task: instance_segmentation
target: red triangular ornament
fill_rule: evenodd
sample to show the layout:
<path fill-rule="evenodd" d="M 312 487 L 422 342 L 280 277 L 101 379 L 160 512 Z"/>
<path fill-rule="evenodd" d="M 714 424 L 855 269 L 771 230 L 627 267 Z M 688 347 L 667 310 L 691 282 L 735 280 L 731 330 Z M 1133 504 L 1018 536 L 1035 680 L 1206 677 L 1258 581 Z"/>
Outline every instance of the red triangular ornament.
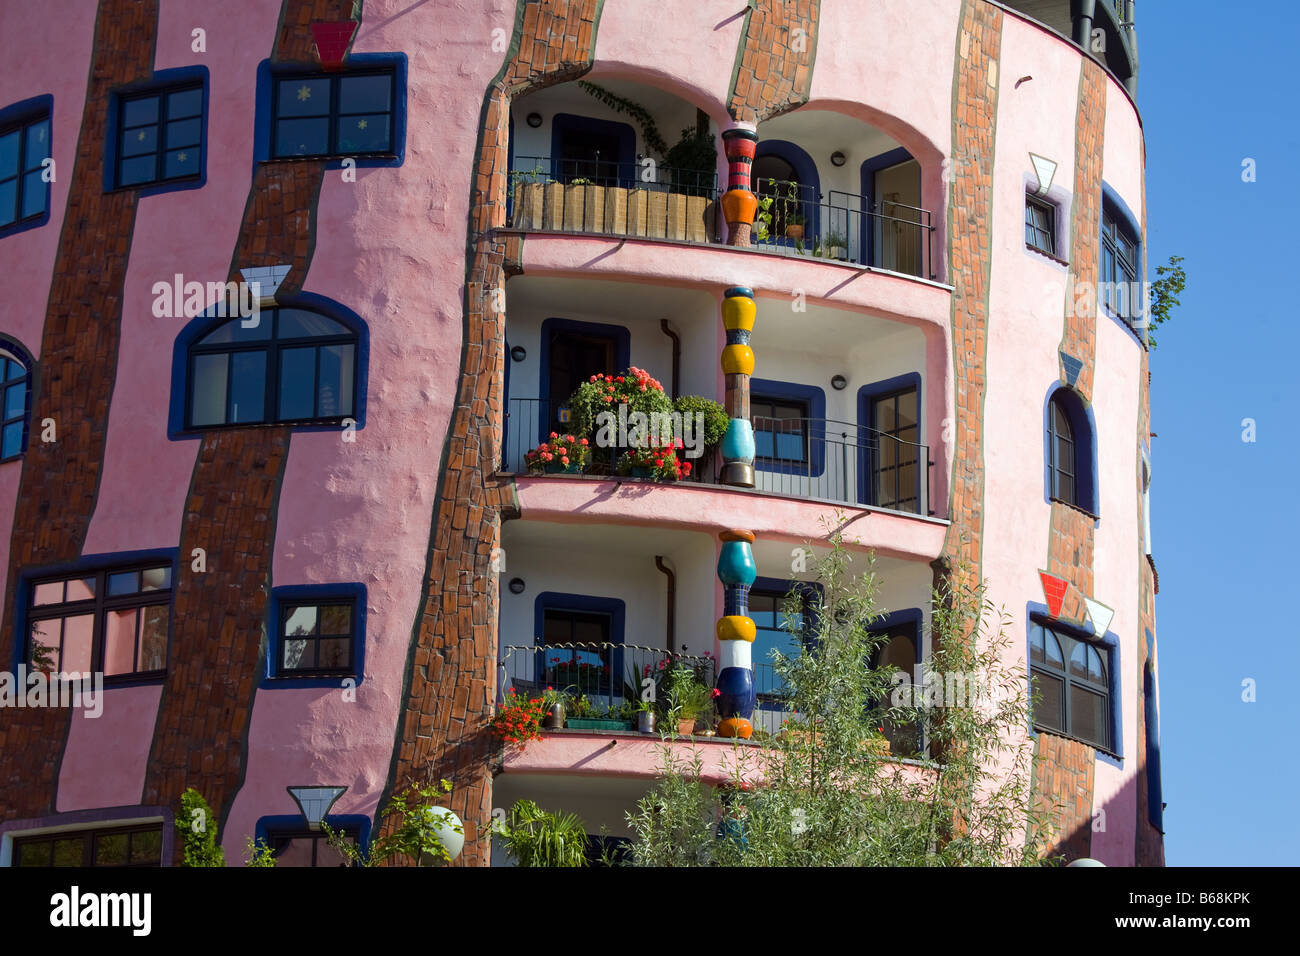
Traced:
<path fill-rule="evenodd" d="M 344 56 L 358 24 L 354 19 L 345 21 L 325 22 L 320 21 L 312 22 L 310 26 L 316 48 L 319 61 L 328 70 L 342 69 Z"/>

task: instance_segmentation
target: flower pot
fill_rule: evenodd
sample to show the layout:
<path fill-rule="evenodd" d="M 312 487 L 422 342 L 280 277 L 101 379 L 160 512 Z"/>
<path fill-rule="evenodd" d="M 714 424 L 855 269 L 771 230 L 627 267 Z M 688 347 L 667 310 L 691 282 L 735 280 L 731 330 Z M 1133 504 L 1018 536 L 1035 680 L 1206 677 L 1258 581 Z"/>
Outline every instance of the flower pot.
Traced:
<path fill-rule="evenodd" d="M 784 234 L 786 238 L 794 240 L 802 239 L 804 235 L 804 226 L 801 224 L 790 224 L 786 226 Z"/>
<path fill-rule="evenodd" d="M 682 718 L 677 721 L 677 731 L 679 735 L 686 736 L 692 735 L 695 724 L 695 718 Z"/>
<path fill-rule="evenodd" d="M 847 259 L 847 248 L 842 246 L 831 246 L 827 248 L 827 253 L 830 258 L 843 261 Z"/>
<path fill-rule="evenodd" d="M 619 720 L 604 718 L 568 718 L 566 725 L 569 729 L 594 730 L 631 730 L 631 722 Z"/>
<path fill-rule="evenodd" d="M 655 720 L 656 714 L 652 711 L 640 711 L 637 715 L 637 728 L 640 733 L 655 733 Z"/>
<path fill-rule="evenodd" d="M 546 714 L 543 720 L 543 726 L 552 729 L 559 729 L 564 727 L 565 721 L 565 710 L 562 702 L 557 701 Z"/>
<path fill-rule="evenodd" d="M 544 470 L 545 474 L 574 474 L 581 473 L 582 469 L 580 465 L 573 463 L 566 465 L 559 461 L 553 461 L 546 463 Z"/>
<path fill-rule="evenodd" d="M 649 479 L 654 477 L 653 469 L 641 466 L 632 466 L 630 470 L 631 476 L 635 478 Z"/>

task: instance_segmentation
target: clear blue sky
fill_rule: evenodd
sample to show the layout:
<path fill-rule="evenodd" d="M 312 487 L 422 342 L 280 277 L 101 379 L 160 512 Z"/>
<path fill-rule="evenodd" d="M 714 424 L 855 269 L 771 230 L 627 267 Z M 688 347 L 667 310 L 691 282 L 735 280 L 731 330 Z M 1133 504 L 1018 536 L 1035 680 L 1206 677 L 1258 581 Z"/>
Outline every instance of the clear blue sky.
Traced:
<path fill-rule="evenodd" d="M 1300 457 L 1296 361 L 1300 354 L 1300 312 L 1296 306 L 1298 200 L 1296 74 L 1300 14 L 1291 0 L 1258 0 L 1236 5 L 1204 0 L 1137 3 L 1140 62 L 1139 103 L 1146 133 L 1149 275 L 1172 254 L 1184 255 L 1189 284 L 1152 357 L 1153 552 L 1160 577 L 1157 617 L 1167 862 L 1171 865 L 1295 865 L 1300 863 L 1296 729 L 1300 721 L 1300 628 L 1292 619 L 1300 525 L 1295 508 Z M 1256 442 L 1242 442 L 1242 419 L 1255 419 Z M 1257 182 L 1242 182 L 1242 161 L 1255 159 Z M 1245 679 L 1256 681 L 1256 702 L 1242 702 Z"/>

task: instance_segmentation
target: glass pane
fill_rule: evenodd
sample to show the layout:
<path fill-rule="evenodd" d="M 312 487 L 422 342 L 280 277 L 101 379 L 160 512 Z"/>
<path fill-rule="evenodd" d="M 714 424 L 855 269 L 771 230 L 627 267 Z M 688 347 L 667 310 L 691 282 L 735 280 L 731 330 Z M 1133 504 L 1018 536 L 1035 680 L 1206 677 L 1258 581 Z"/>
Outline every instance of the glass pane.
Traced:
<path fill-rule="evenodd" d="M 106 614 L 105 625 L 104 671 L 105 675 L 126 674 L 134 672 L 137 631 L 139 613 L 137 609 L 111 611 Z"/>
<path fill-rule="evenodd" d="M 911 390 L 898 396 L 896 401 L 897 427 L 901 429 L 916 425 L 918 420 L 917 413 L 917 391 Z"/>
<path fill-rule="evenodd" d="M 583 644 L 595 644 L 604 643 L 606 639 L 606 622 L 595 620 L 578 618 L 573 623 L 573 642 Z"/>
<path fill-rule="evenodd" d="M 147 124 L 156 123 L 158 119 L 158 96 L 153 96 L 129 100 L 122 102 L 122 127 L 129 127 Z"/>
<path fill-rule="evenodd" d="M 338 118 L 336 128 L 338 152 L 342 154 L 362 152 L 378 152 L 387 151 L 390 146 L 390 117 L 386 114 L 372 114 L 363 116 L 347 116 Z"/>
<path fill-rule="evenodd" d="M 1063 730 L 1063 683 L 1061 679 L 1034 670 L 1032 676 L 1033 689 L 1040 697 L 1033 707 L 1033 720 L 1036 725 L 1055 730 Z"/>
<path fill-rule="evenodd" d="M 230 423 L 245 422 L 260 422 L 264 420 L 264 408 L 266 388 L 266 352 L 258 351 L 233 353 L 231 360 L 231 407 L 229 419 Z"/>
<path fill-rule="evenodd" d="M 371 76 L 340 77 L 339 110 L 343 113 L 365 113 L 386 112 L 389 108 L 392 77 L 386 75 Z"/>
<path fill-rule="evenodd" d="M 318 617 L 318 608 L 312 605 L 293 608 L 285 623 L 285 636 L 313 635 L 317 633 Z"/>
<path fill-rule="evenodd" d="M 4 427 L 2 438 L 0 438 L 0 457 L 10 458 L 22 453 L 22 442 L 23 422 L 16 422 Z"/>
<path fill-rule="evenodd" d="M 316 867 L 336 867 L 348 865 L 346 859 L 325 840 L 318 840 L 316 848 L 317 856 Z M 352 838 L 348 836 L 347 843 L 356 844 Z"/>
<path fill-rule="evenodd" d="M 17 217 L 16 211 L 18 179 L 12 179 L 5 182 L 0 182 L 0 225 L 4 225 L 15 221 Z"/>
<path fill-rule="evenodd" d="M 119 167 L 119 184 L 125 186 L 152 181 L 156 178 L 155 167 L 155 157 L 151 155 L 124 160 Z"/>
<path fill-rule="evenodd" d="M 27 170 L 38 170 L 42 168 L 42 162 L 50 156 L 49 120 L 45 119 L 28 127 L 25 148 L 24 166 Z"/>
<path fill-rule="evenodd" d="M 264 340 L 269 338 L 271 323 L 266 316 L 261 316 L 261 320 L 254 326 L 246 327 L 241 319 L 236 319 L 221 325 L 199 341 L 197 345 L 219 345 L 232 343 Z"/>
<path fill-rule="evenodd" d="M 323 347 L 320 352 L 319 413 L 322 417 L 344 416 L 352 413 L 353 405 L 354 345 L 344 345 Z"/>
<path fill-rule="evenodd" d="M 891 431 L 895 426 L 895 403 L 893 399 L 885 399 L 875 403 L 875 429 L 883 431 Z"/>
<path fill-rule="evenodd" d="M 44 867 L 50 865 L 51 859 L 52 844 L 47 841 L 37 841 L 30 843 L 20 843 L 15 845 L 16 861 L 15 865 L 21 867 Z"/>
<path fill-rule="evenodd" d="M 1094 682 L 1105 684 L 1105 671 L 1101 657 L 1096 649 L 1089 647 L 1088 678 Z"/>
<path fill-rule="evenodd" d="M 351 331 L 340 323 L 317 313 L 288 309 L 278 310 L 278 323 L 277 338 L 286 339 L 310 337 L 351 335 Z"/>
<path fill-rule="evenodd" d="M 566 617 L 547 612 L 544 617 L 543 632 L 543 639 L 545 643 L 569 643 L 572 639 L 572 628 L 571 621 Z"/>
<path fill-rule="evenodd" d="M 15 176 L 19 170 L 20 130 L 15 130 L 0 137 L 0 178 L 7 178 Z"/>
<path fill-rule="evenodd" d="M 1075 502 L 1075 488 L 1074 479 L 1068 475 L 1058 474 L 1058 497 L 1067 502 Z"/>
<path fill-rule="evenodd" d="M 94 866 L 114 866 L 123 865 L 127 862 L 128 842 L 128 833 L 113 833 L 111 834 L 101 834 L 95 837 Z"/>
<path fill-rule="evenodd" d="M 138 572 L 132 571 L 109 574 L 108 579 L 108 592 L 110 596 L 134 593 L 138 591 Z"/>
<path fill-rule="evenodd" d="M 227 367 L 228 355 L 223 353 L 196 356 L 194 362 L 194 379 L 191 385 L 192 402 L 191 425 L 197 426 L 226 424 Z"/>
<path fill-rule="evenodd" d="M 17 418 L 24 415 L 26 403 L 26 387 L 25 382 L 6 387 L 4 397 L 4 417 L 8 419 Z M 8 364 L 12 366 L 13 362 Z"/>
<path fill-rule="evenodd" d="M 63 590 L 64 584 L 60 581 L 35 585 L 32 605 L 37 606 L 61 603 L 63 599 Z"/>
<path fill-rule="evenodd" d="M 170 120 L 182 117 L 197 116 L 201 114 L 202 106 L 202 88 L 196 88 L 168 94 L 167 115 Z"/>
<path fill-rule="evenodd" d="M 322 607 L 319 628 L 322 635 L 351 635 L 351 608 L 348 604 Z"/>
<path fill-rule="evenodd" d="M 149 591 L 169 588 L 171 584 L 171 568 L 167 567 L 147 569 L 141 572 L 142 582 L 141 591 Z"/>
<path fill-rule="evenodd" d="M 763 430 L 756 430 L 754 434 L 755 442 L 755 451 L 756 457 L 765 458 L 771 458 L 775 457 L 775 436 L 771 431 Z"/>
<path fill-rule="evenodd" d="M 31 648 L 29 654 L 29 662 L 33 669 L 48 673 L 57 672 L 60 666 L 59 657 L 59 642 L 62 623 L 61 619 L 32 622 L 30 633 Z"/>
<path fill-rule="evenodd" d="M 140 636 L 137 668 L 142 672 L 165 670 L 169 617 L 169 608 L 165 606 L 146 607 L 140 611 L 143 617 Z"/>
<path fill-rule="evenodd" d="M 1045 631 L 1045 646 L 1047 661 L 1063 669 L 1063 656 L 1058 641 L 1054 635 L 1050 632 Z"/>
<path fill-rule="evenodd" d="M 328 113 L 330 96 L 329 79 L 325 78 L 310 79 L 298 78 L 280 80 L 278 87 L 278 117 L 299 116 L 321 116 Z"/>
<path fill-rule="evenodd" d="M 315 364 L 317 351 L 314 347 L 286 349 L 281 352 L 279 411 L 278 418 L 282 420 L 309 419 L 315 417 Z"/>
<path fill-rule="evenodd" d="M 154 153 L 157 148 L 157 126 L 148 126 L 135 130 L 127 130 L 122 134 L 121 153 L 123 157 L 137 156 Z"/>
<path fill-rule="evenodd" d="M 276 866 L 281 867 L 312 867 L 312 859 L 313 839 L 307 837 L 292 839 L 284 842 L 284 848 L 276 857 Z"/>
<path fill-rule="evenodd" d="M 1104 697 L 1072 684 L 1070 691 L 1071 725 L 1069 732 L 1075 736 L 1103 747 L 1108 746 L 1108 739 Z"/>
<path fill-rule="evenodd" d="M 338 638 L 336 639 L 323 639 L 319 641 L 317 666 L 321 668 L 338 669 L 347 667 L 350 662 L 350 652 L 351 640 L 346 638 Z"/>
<path fill-rule="evenodd" d="M 285 670 L 304 669 L 315 667 L 314 642 L 309 640 L 287 640 L 284 645 L 284 661 L 283 666 Z"/>
<path fill-rule="evenodd" d="M 1043 629 L 1037 625 L 1031 625 L 1029 639 L 1030 659 L 1034 661 L 1045 661 Z"/>
<path fill-rule="evenodd" d="M 53 846 L 52 866 L 59 867 L 79 867 L 83 865 L 83 855 L 85 840 L 82 836 L 55 840 Z"/>
<path fill-rule="evenodd" d="M 89 614 L 65 618 L 63 624 L 63 651 L 60 669 L 64 672 L 74 672 L 87 673 L 91 672 L 91 654 L 94 616 Z"/>
<path fill-rule="evenodd" d="M 277 125 L 276 156 L 294 156 L 323 155 L 328 153 L 328 119 L 323 117 L 318 119 L 302 119 L 280 120 Z"/>
<path fill-rule="evenodd" d="M 202 129 L 201 122 L 198 118 L 169 122 L 166 126 L 166 146 L 170 149 L 190 146 L 194 146 L 200 142 Z"/>
<path fill-rule="evenodd" d="M 96 593 L 96 578 L 86 578 L 84 579 L 74 579 L 66 582 L 66 600 L 69 602 L 93 599 Z"/>
<path fill-rule="evenodd" d="M 172 179 L 198 175 L 200 171 L 200 147 L 195 146 L 169 152 L 164 156 L 164 177 Z"/>
<path fill-rule="evenodd" d="M 162 836 L 160 831 L 143 831 L 131 833 L 130 838 L 130 862 L 134 864 L 159 863 L 161 858 Z"/>
<path fill-rule="evenodd" d="M 41 214 L 46 210 L 47 202 L 47 184 L 43 181 L 42 172 L 38 170 L 26 174 L 23 179 L 23 187 L 21 217 L 25 218 Z"/>
<path fill-rule="evenodd" d="M 1076 643 L 1072 651 L 1070 658 L 1070 673 L 1075 676 L 1087 678 L 1087 653 L 1088 649 L 1086 645 L 1081 643 Z"/>

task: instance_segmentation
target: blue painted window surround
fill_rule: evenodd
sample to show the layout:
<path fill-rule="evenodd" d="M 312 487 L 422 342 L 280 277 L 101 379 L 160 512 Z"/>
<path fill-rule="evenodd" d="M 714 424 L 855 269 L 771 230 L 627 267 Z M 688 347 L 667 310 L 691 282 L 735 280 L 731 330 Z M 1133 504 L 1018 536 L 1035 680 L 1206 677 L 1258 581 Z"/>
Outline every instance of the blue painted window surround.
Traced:
<path fill-rule="evenodd" d="M 535 676 L 539 686 L 557 685 L 561 679 L 574 684 L 568 677 L 579 672 L 580 664 L 593 668 L 591 679 L 583 679 L 578 689 L 583 694 L 610 694 L 620 686 L 624 673 L 624 656 L 620 646 L 624 643 L 626 604 L 621 599 L 557 592 L 543 592 L 537 595 L 534 604 L 534 630 L 538 643 L 535 665 Z M 553 647 L 553 645 L 608 644 L 615 647 Z"/>
<path fill-rule="evenodd" d="M 928 450 L 921 445 L 922 433 L 923 388 L 921 374 L 912 372 L 862 386 L 858 393 L 859 442 L 861 449 L 858 477 L 858 500 L 869 505 L 920 514 L 922 484 L 928 477 Z"/>
<path fill-rule="evenodd" d="M 284 586 L 273 588 L 269 610 L 266 677 L 261 684 L 262 688 L 283 687 L 341 687 L 348 680 L 354 688 L 363 681 L 366 637 L 367 595 L 365 585 L 359 583 Z"/>
<path fill-rule="evenodd" d="M 1117 759 L 1122 757 L 1119 698 L 1118 639 L 1111 631 L 1099 638 L 1090 631 L 1047 616 L 1044 606 L 1031 604 L 1027 623 L 1028 649 L 1027 660 L 1032 689 L 1041 696 L 1032 714 L 1032 729 L 1075 739 L 1094 747 L 1099 753 Z"/>
<path fill-rule="evenodd" d="M 754 378 L 751 382 L 751 417 L 755 422 L 755 466 L 756 471 L 819 477 L 825 472 L 826 445 L 825 392 L 819 387 L 787 382 Z"/>
<path fill-rule="evenodd" d="M 175 190 L 201 188 L 206 180 L 209 75 L 206 67 L 192 66 L 155 72 L 149 80 L 115 89 L 109 102 L 103 184 L 105 191 L 132 189 L 146 195 Z"/>
<path fill-rule="evenodd" d="M 268 844 L 276 858 L 276 866 L 293 867 L 321 867 L 346 865 L 340 855 L 329 846 L 324 830 L 310 830 L 301 814 L 289 815 L 273 815 L 260 817 L 255 824 L 255 840 Z M 372 820 L 368 816 L 351 814 L 327 814 L 323 820 L 332 829 L 347 834 L 365 855 L 368 851 Z"/>
<path fill-rule="evenodd" d="M 0 110 L 0 237 L 45 224 L 50 216 L 50 185 L 45 161 L 52 156 L 52 96 L 44 95 L 25 100 Z"/>
<path fill-rule="evenodd" d="M 0 462 L 13 460 L 21 456 L 27 447 L 32 388 L 32 361 L 26 351 L 6 337 L 0 336 Z"/>
<path fill-rule="evenodd" d="M 1098 452 L 1091 408 L 1085 405 L 1077 392 L 1057 382 L 1050 388 L 1045 406 L 1044 436 L 1045 497 L 1047 501 L 1058 501 L 1078 509 L 1097 520 L 1099 515 L 1098 472 Z"/>

